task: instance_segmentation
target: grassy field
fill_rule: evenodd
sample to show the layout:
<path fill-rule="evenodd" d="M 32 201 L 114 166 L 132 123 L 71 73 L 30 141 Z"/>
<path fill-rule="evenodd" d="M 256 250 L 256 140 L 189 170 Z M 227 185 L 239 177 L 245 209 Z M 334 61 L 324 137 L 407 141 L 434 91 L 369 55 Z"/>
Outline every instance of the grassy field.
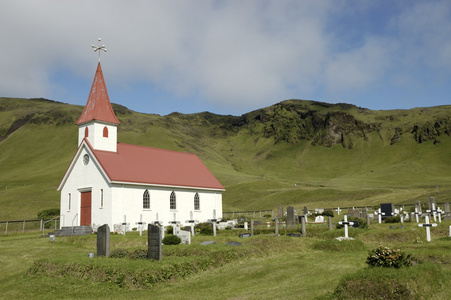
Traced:
<path fill-rule="evenodd" d="M 96 235 L 57 238 L 55 243 L 51 243 L 48 238 L 41 238 L 39 234 L 0 235 L 0 281 L 1 299 L 33 298 L 40 299 L 121 299 L 146 299 L 150 297 L 160 299 L 371 299 L 449 299 L 451 295 L 449 284 L 451 277 L 451 240 L 448 236 L 449 220 L 432 229 L 432 242 L 426 242 L 425 230 L 414 223 L 404 223 L 404 229 L 399 229 L 400 224 L 372 224 L 369 229 L 350 229 L 350 236 L 355 237 L 354 241 L 336 241 L 335 237 L 343 236 L 343 229 L 327 230 L 324 226 L 308 225 L 307 229 L 308 237 L 298 238 L 262 234 L 246 239 L 237 238 L 240 230 L 221 230 L 216 237 L 195 235 L 191 245 L 163 246 L 163 260 L 159 262 L 142 259 L 118 258 L 88 258 L 87 253 L 96 251 Z M 368 267 L 365 262 L 369 251 L 381 245 L 401 250 L 413 256 L 415 264 L 411 267 L 398 269 Z M 146 237 L 134 232 L 125 235 L 111 235 L 111 250 L 126 249 L 130 252 L 140 249 L 146 249 Z M 226 246 L 229 241 L 242 241 L 242 246 Z M 214 245 L 199 245 L 203 241 L 217 241 Z M 395 225 L 398 229 L 389 229 L 389 225 Z M 334 222 L 340 219 L 336 216 Z"/>

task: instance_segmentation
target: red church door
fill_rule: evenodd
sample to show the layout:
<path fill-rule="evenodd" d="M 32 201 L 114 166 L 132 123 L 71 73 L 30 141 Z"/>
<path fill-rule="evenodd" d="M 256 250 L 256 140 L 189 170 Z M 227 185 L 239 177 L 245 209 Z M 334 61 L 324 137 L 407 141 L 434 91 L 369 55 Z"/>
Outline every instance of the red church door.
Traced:
<path fill-rule="evenodd" d="M 86 225 L 91 225 L 91 191 L 87 192 L 82 192 L 81 195 L 81 200 L 80 219 L 80 224 L 81 226 Z"/>

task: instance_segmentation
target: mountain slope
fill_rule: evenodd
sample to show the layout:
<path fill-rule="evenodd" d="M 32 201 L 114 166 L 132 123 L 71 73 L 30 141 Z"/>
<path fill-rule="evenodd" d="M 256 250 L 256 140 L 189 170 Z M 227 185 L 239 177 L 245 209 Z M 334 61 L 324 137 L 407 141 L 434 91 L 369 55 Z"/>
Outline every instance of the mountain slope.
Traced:
<path fill-rule="evenodd" d="M 222 116 L 206 112 L 188 115 L 177 113 L 163 116 L 133 112 L 122 106 L 112 104 L 121 124 L 118 131 L 118 142 L 196 153 L 227 189 L 223 196 L 224 210 L 245 210 L 274 209 L 278 204 L 300 207 L 305 205 L 319 207 L 372 205 L 383 202 L 410 203 L 417 199 L 425 200 L 430 196 L 436 196 L 438 202 L 448 201 L 451 177 L 450 128 L 451 106 L 385 111 L 373 111 L 346 104 L 332 104 L 299 100 L 289 100 L 239 116 Z M 39 210 L 59 206 L 59 193 L 55 190 L 77 148 L 77 128 L 74 124 L 84 108 L 43 99 L 22 99 L 0 98 L 0 208 L 0 220 L 34 218 Z"/>

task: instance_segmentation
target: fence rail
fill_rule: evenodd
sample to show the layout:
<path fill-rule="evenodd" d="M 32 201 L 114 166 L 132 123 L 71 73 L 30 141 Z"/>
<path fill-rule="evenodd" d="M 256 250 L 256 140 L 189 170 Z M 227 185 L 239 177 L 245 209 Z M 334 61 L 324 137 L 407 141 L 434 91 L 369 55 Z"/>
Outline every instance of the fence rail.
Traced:
<path fill-rule="evenodd" d="M 273 210 L 258 210 L 254 211 L 248 211 L 228 212 L 223 212 L 223 219 L 235 219 L 240 217 L 255 218 L 262 218 L 266 215 L 271 215 L 271 217 L 274 217 Z"/>
<path fill-rule="evenodd" d="M 34 220 L 27 220 L 5 221 L 0 221 L 0 234 L 6 235 L 11 234 L 15 234 L 29 232 L 38 231 L 42 232 L 46 228 L 59 228 L 59 220 L 48 222 L 48 219 L 38 219 Z"/>

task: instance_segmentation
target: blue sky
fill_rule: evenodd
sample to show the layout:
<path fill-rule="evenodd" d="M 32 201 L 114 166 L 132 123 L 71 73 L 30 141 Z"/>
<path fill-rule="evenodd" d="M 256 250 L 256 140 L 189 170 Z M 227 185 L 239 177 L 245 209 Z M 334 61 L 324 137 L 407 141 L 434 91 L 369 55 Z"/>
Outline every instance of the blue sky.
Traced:
<path fill-rule="evenodd" d="M 85 105 L 99 58 L 90 46 L 98 44 L 97 38 L 101 37 L 108 51 L 101 54 L 101 62 L 111 101 L 140 112 L 164 115 L 172 112 L 191 113 L 208 111 L 219 114 L 239 115 L 289 99 L 303 99 L 334 103 L 349 103 L 375 110 L 402 109 L 451 104 L 451 1 L 341 0 L 322 1 L 246 0 L 210 1 L 206 0 L 140 1 L 42 1 L 2 0 L 0 4 L 0 97 L 42 97 L 72 104 Z"/>

